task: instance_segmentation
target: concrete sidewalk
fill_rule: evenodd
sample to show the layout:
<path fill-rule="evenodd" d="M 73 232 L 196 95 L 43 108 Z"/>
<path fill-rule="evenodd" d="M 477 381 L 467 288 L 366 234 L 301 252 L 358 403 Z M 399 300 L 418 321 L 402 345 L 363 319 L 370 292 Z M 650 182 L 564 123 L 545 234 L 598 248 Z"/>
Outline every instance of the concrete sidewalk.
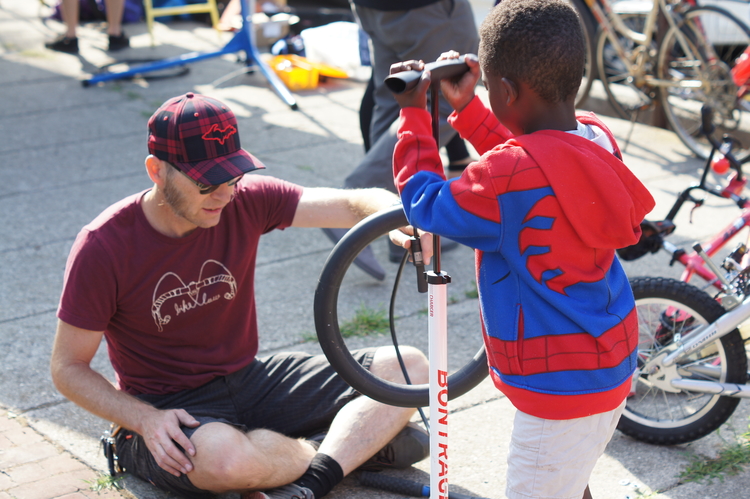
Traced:
<path fill-rule="evenodd" d="M 188 75 L 157 80 L 114 81 L 94 88 L 82 88 L 80 79 L 111 60 L 105 51 L 106 36 L 95 24 L 80 29 L 81 55 L 75 56 L 45 51 L 42 43 L 62 27 L 40 21 L 38 1 L 0 0 L 0 172 L 0 210 L 4 215 L 0 251 L 4 261 L 0 267 L 0 499 L 108 497 L 162 498 L 167 496 L 135 478 L 125 477 L 123 491 L 92 492 L 90 484 L 107 467 L 98 440 L 107 423 L 81 410 L 59 394 L 51 384 L 48 365 L 65 260 L 77 231 L 113 202 L 150 186 L 144 171 L 147 119 L 165 99 L 191 90 L 226 100 L 238 116 L 243 144 L 269 167 L 265 173 L 308 186 L 338 186 L 363 155 L 357 115 L 364 83 L 332 80 L 315 90 L 296 94 L 300 109 L 294 112 L 273 93 L 261 74 L 241 75 L 218 85 L 211 84 L 240 67 L 232 56 L 191 64 Z M 708 460 L 747 429 L 749 405 L 743 401 L 728 426 L 719 432 L 689 445 L 658 447 L 643 444 L 617 433 L 594 472 L 590 486 L 596 498 L 652 497 L 678 499 L 745 497 L 750 489 L 750 470 L 709 484 L 681 483 L 678 476 L 694 455 Z M 331 245 L 320 230 L 293 229 L 270 234 L 262 239 L 256 275 L 262 354 L 291 349 L 318 352 L 312 315 L 314 290 Z M 487 382 L 451 403 L 450 479 L 455 491 L 490 498 L 503 497 L 508 434 L 514 411 L 506 399 Z M 700 165 L 672 133 L 638 124 L 632 130 L 629 123 L 602 115 L 623 145 L 630 136 L 624 159 L 658 199 L 654 217 L 664 217 L 677 192 L 695 180 Z M 454 369 L 465 364 L 481 343 L 473 285 L 473 256 L 466 247 L 443 256 L 443 266 L 454 278 L 449 290 L 450 363 Z M 144 25 L 126 26 L 134 48 L 116 54 L 119 59 L 155 59 L 218 47 L 217 34 L 208 27 L 184 23 L 158 27 L 159 46 L 152 48 Z M 383 284 L 354 269 L 343 285 L 338 314 L 348 316 L 362 303 L 386 310 L 397 266 L 388 263 L 384 242 L 374 246 L 389 275 Z M 427 349 L 423 298 L 408 286 L 400 290 L 397 311 L 400 342 Z M 710 234 L 737 213 L 735 207 L 713 202 L 693 215 L 693 224 L 688 223 L 689 209 L 682 214 L 673 241 L 690 241 Z M 666 255 L 657 254 L 627 265 L 629 275 L 679 275 L 679 269 L 669 267 Z M 393 499 L 402 496 L 363 487 L 351 475 L 328 496 L 334 499 L 354 497 Z M 429 461 L 390 475 L 428 483 Z M 113 375 L 103 344 L 93 366 L 112 380 Z M 388 344 L 386 337 L 351 340 L 349 346 Z M 493 1 L 474 1 L 479 19 Z M 596 91 L 588 106 L 606 114 Z"/>

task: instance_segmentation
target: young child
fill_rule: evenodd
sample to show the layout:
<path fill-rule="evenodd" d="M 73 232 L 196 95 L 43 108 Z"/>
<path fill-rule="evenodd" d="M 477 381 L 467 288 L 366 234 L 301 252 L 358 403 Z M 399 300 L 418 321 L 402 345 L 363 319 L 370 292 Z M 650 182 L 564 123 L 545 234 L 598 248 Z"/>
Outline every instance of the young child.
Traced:
<path fill-rule="evenodd" d="M 636 365 L 638 326 L 632 291 L 614 250 L 637 242 L 640 234 L 639 224 L 655 204 L 650 194 L 621 161 L 621 154 L 611 132 L 592 114 L 575 116 L 574 101 L 584 68 L 584 39 L 575 11 L 563 0 L 504 0 L 490 13 L 480 28 L 479 58 L 466 56 L 470 70 L 457 81 L 443 81 L 440 90 L 455 110 L 450 119 L 452 126 L 482 154 L 460 177 L 446 182 L 425 105 L 429 79 L 428 71 L 413 91 L 395 96 L 401 107 L 399 141 L 394 154 L 394 177 L 410 224 L 420 228 L 476 248 L 476 267 L 485 344 L 494 383 L 517 408 L 509 451 L 506 494 L 510 499 L 591 497 L 587 483 L 595 464 L 611 438 L 625 404 Z M 473 93 L 481 69 L 491 112 Z M 391 72 L 423 68 L 422 60 L 393 64 Z"/>

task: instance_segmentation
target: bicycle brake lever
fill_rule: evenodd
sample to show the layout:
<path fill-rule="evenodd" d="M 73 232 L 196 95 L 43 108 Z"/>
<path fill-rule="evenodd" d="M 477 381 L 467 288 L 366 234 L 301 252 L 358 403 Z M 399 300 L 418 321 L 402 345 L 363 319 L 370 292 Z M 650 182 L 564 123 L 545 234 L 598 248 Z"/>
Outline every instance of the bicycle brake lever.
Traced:
<path fill-rule="evenodd" d="M 694 200 L 695 205 L 691 208 L 690 212 L 689 221 L 692 225 L 693 219 L 693 213 L 695 210 L 703 205 L 703 200 Z"/>
<path fill-rule="evenodd" d="M 410 237 L 411 243 L 409 250 L 411 254 L 413 263 L 416 268 L 417 278 L 418 292 L 423 293 L 427 292 L 428 288 L 426 279 L 424 273 L 425 273 L 425 269 L 423 256 L 420 239 L 415 228 L 415 236 Z"/>

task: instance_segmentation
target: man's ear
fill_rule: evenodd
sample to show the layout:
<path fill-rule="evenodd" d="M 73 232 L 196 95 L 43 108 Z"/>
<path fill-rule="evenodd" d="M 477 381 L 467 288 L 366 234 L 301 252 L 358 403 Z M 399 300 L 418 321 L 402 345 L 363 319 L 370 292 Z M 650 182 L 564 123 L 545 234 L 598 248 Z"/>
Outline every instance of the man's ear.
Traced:
<path fill-rule="evenodd" d="M 512 104 L 517 100 L 518 96 L 518 88 L 515 82 L 505 77 L 501 79 L 501 85 L 505 91 L 507 98 L 506 105 L 510 106 Z"/>
<path fill-rule="evenodd" d="M 153 155 L 148 155 L 145 161 L 145 167 L 150 178 L 156 185 L 161 187 L 164 184 L 169 166 L 166 162 L 161 160 Z"/>

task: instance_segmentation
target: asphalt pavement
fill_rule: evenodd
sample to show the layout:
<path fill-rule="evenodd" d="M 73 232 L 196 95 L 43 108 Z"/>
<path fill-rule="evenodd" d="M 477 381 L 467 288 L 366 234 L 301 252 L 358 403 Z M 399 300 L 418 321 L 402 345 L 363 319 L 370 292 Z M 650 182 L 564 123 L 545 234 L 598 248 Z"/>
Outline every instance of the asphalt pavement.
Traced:
<path fill-rule="evenodd" d="M 113 202 L 150 186 L 144 167 L 147 117 L 167 98 L 190 91 L 210 94 L 228 103 L 238 117 L 242 144 L 269 167 L 264 173 L 309 186 L 337 186 L 364 155 L 357 117 L 364 82 L 332 79 L 316 89 L 293 94 L 300 108 L 292 111 L 272 90 L 259 72 L 222 78 L 242 68 L 233 54 L 192 64 L 184 76 L 109 82 L 84 89 L 80 81 L 105 64 L 115 62 L 105 50 L 107 41 L 101 25 L 89 24 L 80 29 L 81 55 L 60 54 L 44 49 L 43 42 L 61 31 L 61 25 L 42 21 L 43 8 L 32 0 L 0 0 L 0 212 L 4 214 L 0 247 L 0 499 L 111 497 L 161 498 L 169 496 L 130 476 L 123 479 L 124 490 L 99 493 L 91 489 L 106 466 L 98 440 L 107 423 L 81 410 L 58 393 L 50 380 L 48 365 L 66 256 L 78 230 Z M 749 496 L 750 470 L 700 483 L 683 483 L 678 476 L 694 458 L 705 463 L 747 431 L 749 404 L 743 401 L 728 424 L 716 433 L 691 444 L 663 447 L 644 444 L 617 432 L 594 471 L 590 487 L 596 498 L 648 497 L 678 499 Z M 319 275 L 332 246 L 320 230 L 290 229 L 263 237 L 257 265 L 257 296 L 262 354 L 291 349 L 318 352 L 313 319 L 313 297 Z M 485 498 L 503 498 L 509 430 L 515 409 L 487 380 L 450 404 L 450 481 L 454 491 Z M 664 217 L 678 191 L 696 180 L 701 164 L 671 132 L 639 123 L 633 125 L 610 116 L 597 87 L 584 107 L 597 110 L 623 146 L 625 161 L 658 199 L 652 218 Z M 481 344 L 473 277 L 472 251 L 462 247 L 443 255 L 443 267 L 454 278 L 449 288 L 449 353 L 451 370 L 464 365 Z M 152 48 L 145 25 L 126 25 L 133 47 L 116 54 L 116 60 L 158 60 L 196 50 L 214 50 L 223 43 L 211 28 L 192 23 L 157 25 L 157 46 Z M 377 241 L 373 248 L 389 274 L 385 282 L 379 282 L 352 268 L 342 285 L 338 315 L 350 318 L 362 304 L 372 310 L 386 310 L 397 266 L 388 262 L 385 242 Z M 397 323 L 401 343 L 427 348 L 424 298 L 407 283 L 398 288 Z M 712 234 L 737 212 L 731 205 L 713 201 L 690 217 L 687 209 L 678 220 L 673 242 L 688 242 Z M 330 498 L 392 499 L 405 496 L 360 486 L 357 476 L 350 476 L 330 494 Z M 629 275 L 680 275 L 663 253 L 625 264 Z M 428 459 L 411 468 L 388 475 L 429 483 Z M 112 380 L 113 374 L 103 344 L 93 366 Z M 387 335 L 348 340 L 349 347 L 388 344 Z M 492 1 L 474 1 L 479 20 Z"/>

